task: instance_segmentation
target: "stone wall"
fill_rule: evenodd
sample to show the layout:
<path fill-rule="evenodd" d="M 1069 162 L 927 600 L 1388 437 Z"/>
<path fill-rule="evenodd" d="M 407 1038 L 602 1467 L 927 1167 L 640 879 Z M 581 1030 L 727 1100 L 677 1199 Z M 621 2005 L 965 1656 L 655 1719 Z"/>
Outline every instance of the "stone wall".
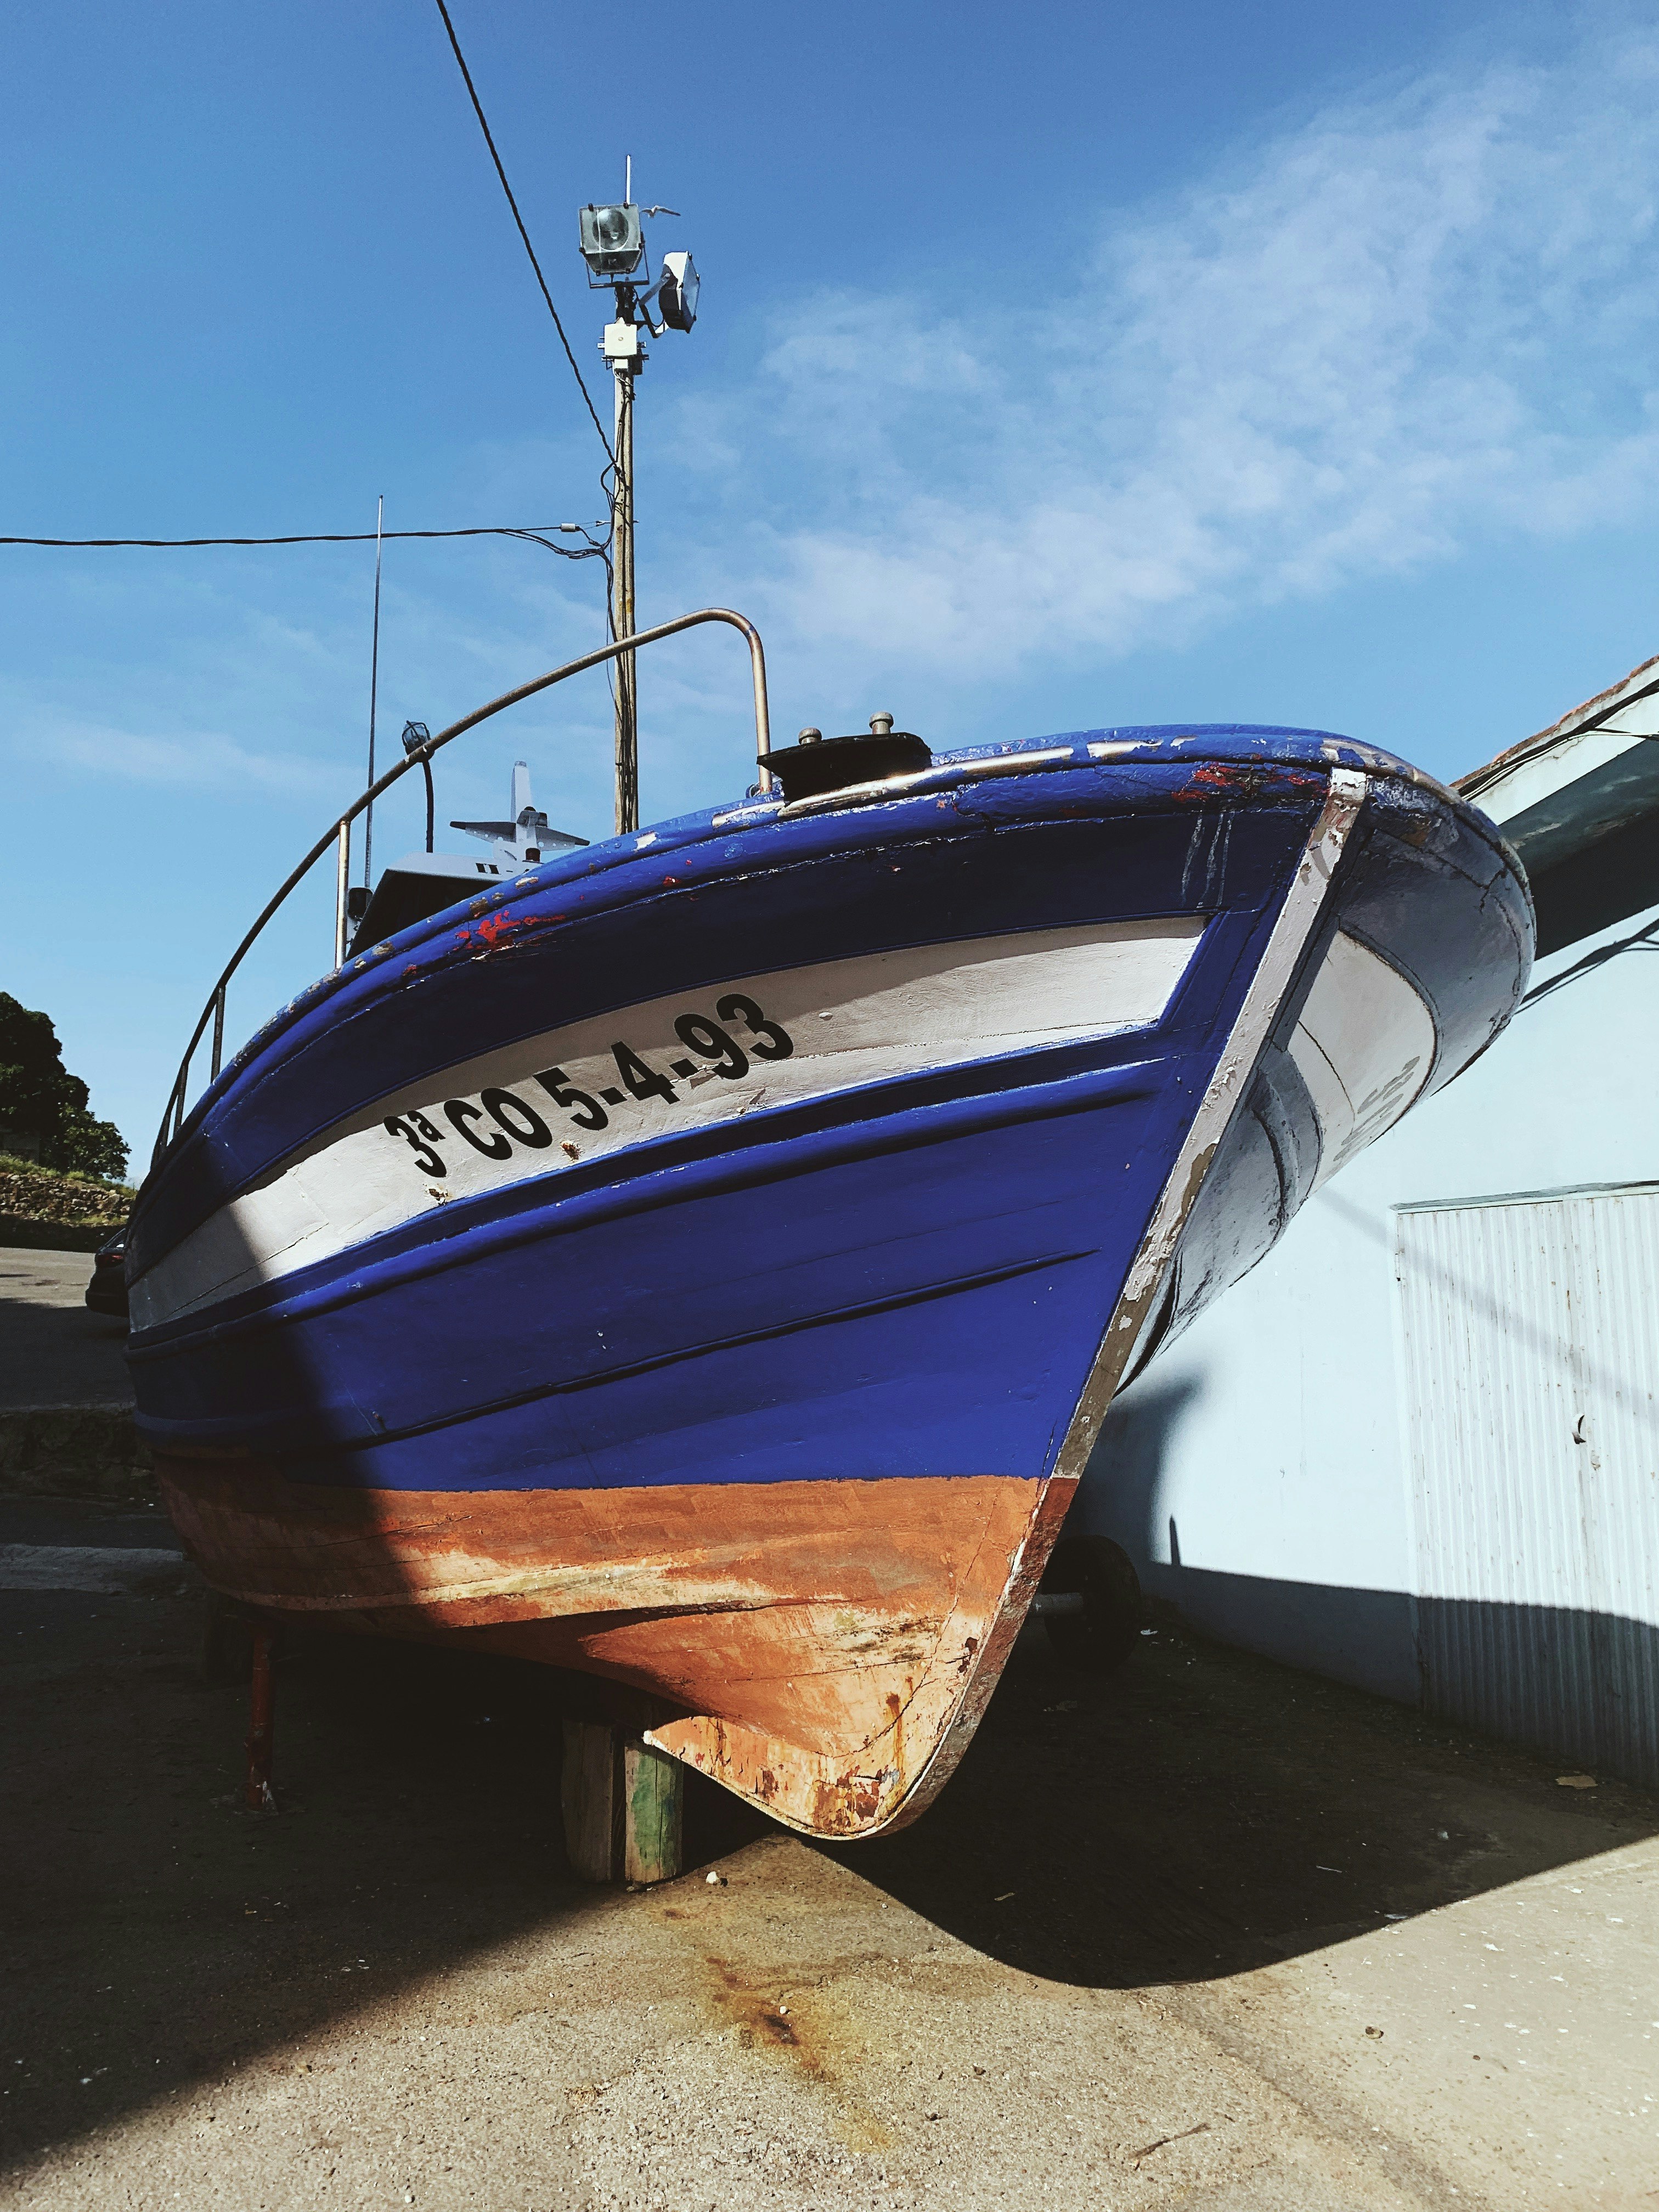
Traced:
<path fill-rule="evenodd" d="M 0 1166 L 0 1247 L 94 1250 L 128 1217 L 135 1194 L 129 1189 L 47 1170 Z"/>
<path fill-rule="evenodd" d="M 79 1405 L 0 1411 L 0 1494 L 95 1498 L 114 1500 L 154 1500 L 155 1490 L 151 1455 L 137 1437 L 131 1407 Z"/>
<path fill-rule="evenodd" d="M 0 1168 L 0 1216 L 43 1222 L 104 1227 L 106 1231 L 120 1224 L 129 1213 L 135 1194 L 123 1188 L 44 1170 Z"/>

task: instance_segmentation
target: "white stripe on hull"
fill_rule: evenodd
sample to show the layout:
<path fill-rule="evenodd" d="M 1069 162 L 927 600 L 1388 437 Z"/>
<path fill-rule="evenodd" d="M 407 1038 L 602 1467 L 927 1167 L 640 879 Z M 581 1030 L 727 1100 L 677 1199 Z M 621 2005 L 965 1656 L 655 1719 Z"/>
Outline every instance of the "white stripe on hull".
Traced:
<path fill-rule="evenodd" d="M 144 1329 L 295 1272 L 459 1199 L 557 1172 L 669 1133 L 711 1127 L 754 1110 L 820 1097 L 887 1079 L 1152 1025 L 1162 1017 L 1185 973 L 1204 925 L 1203 916 L 1175 917 L 1019 933 L 858 957 L 675 994 L 547 1032 L 422 1080 L 337 1125 L 198 1228 L 131 1287 L 133 1325 Z M 731 1040 L 733 1052 L 714 1043 L 714 1029 Z"/>
<path fill-rule="evenodd" d="M 1436 1031 L 1433 1018 L 1422 997 L 1398 971 L 1354 939 L 1340 932 L 1333 939 L 1308 995 L 1289 1046 L 1290 1054 L 1310 1092 L 1321 1129 L 1320 1165 L 1313 1188 L 1316 1188 L 1401 1118 L 1419 1094 L 1435 1064 Z"/>

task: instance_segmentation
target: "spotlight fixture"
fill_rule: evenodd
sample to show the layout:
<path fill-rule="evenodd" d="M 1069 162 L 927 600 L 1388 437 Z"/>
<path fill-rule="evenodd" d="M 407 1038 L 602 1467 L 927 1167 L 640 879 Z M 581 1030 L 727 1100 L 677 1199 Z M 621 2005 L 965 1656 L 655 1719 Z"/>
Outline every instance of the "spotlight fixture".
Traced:
<path fill-rule="evenodd" d="M 645 253 L 641 210 L 634 204 L 590 204 L 579 210 L 580 251 L 588 268 L 590 286 L 597 288 L 630 276 L 639 267 Z"/>
<path fill-rule="evenodd" d="M 423 722 L 410 720 L 405 722 L 401 734 L 402 743 L 407 757 L 419 757 L 425 782 L 426 805 L 426 826 L 425 849 L 430 854 L 434 849 L 435 795 L 430 757 L 421 750 L 430 742 L 429 727 Z"/>
<path fill-rule="evenodd" d="M 656 297 L 658 313 L 664 328 L 689 333 L 696 321 L 700 282 L 690 252 L 676 251 L 665 253 Z"/>

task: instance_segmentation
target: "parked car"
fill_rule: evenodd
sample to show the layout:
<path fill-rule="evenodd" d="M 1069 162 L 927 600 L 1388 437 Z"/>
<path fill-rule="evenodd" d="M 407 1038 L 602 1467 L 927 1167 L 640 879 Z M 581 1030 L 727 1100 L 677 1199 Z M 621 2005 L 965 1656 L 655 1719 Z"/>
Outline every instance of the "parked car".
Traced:
<path fill-rule="evenodd" d="M 94 1269 L 85 1293 L 85 1303 L 93 1311 L 127 1320 L 129 1316 L 128 1292 L 125 1276 L 125 1243 L 126 1231 L 125 1224 L 98 1248 L 94 1258 Z"/>

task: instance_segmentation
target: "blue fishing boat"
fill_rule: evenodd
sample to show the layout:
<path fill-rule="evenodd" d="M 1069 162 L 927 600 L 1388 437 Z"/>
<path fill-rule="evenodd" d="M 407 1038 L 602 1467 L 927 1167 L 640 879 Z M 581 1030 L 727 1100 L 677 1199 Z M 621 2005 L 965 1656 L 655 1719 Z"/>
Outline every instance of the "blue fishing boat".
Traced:
<path fill-rule="evenodd" d="M 382 933 L 373 912 L 340 964 L 261 1029 L 188 1109 L 183 1072 L 127 1243 L 138 1419 L 176 1523 L 216 1587 L 254 1606 L 534 1657 L 634 1686 L 663 1701 L 651 1741 L 809 1833 L 866 1836 L 915 1814 L 951 1771 L 996 1681 L 1116 1389 L 1261 1255 L 1322 1181 L 1492 1042 L 1525 988 L 1534 933 L 1525 881 L 1486 818 L 1403 761 L 1326 732 L 1242 726 L 1110 727 L 956 750 L 891 728 L 769 750 L 757 641 L 761 779 L 748 796 L 586 848 L 504 844 L 522 863 Z"/>

